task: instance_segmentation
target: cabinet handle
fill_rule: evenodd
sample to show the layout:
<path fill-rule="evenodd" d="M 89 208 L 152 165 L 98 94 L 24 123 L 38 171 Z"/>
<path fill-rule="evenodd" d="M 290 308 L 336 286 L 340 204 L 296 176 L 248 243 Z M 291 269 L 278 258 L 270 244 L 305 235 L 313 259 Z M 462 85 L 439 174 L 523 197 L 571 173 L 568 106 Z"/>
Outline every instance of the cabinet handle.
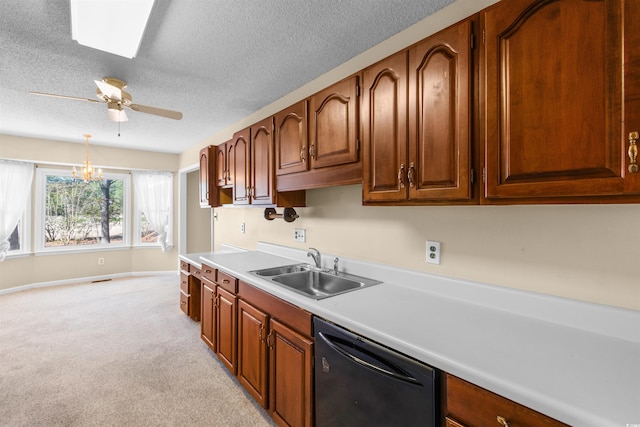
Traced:
<path fill-rule="evenodd" d="M 637 141 L 640 135 L 638 131 L 634 131 L 629 133 L 629 145 L 628 154 L 630 161 L 630 163 L 627 170 L 631 173 L 638 173 L 639 167 L 637 161 L 638 152 Z"/>
<path fill-rule="evenodd" d="M 266 341 L 265 341 L 268 347 L 268 348 L 272 349 L 273 347 L 273 346 L 271 342 L 271 338 L 273 334 L 273 331 L 270 331 L 266 338 Z"/>
<path fill-rule="evenodd" d="M 186 305 L 186 301 L 181 301 L 181 305 Z"/>
<path fill-rule="evenodd" d="M 314 159 L 315 159 L 315 145 L 313 144 L 311 144 L 309 148 L 309 153 L 311 158 Z"/>
<path fill-rule="evenodd" d="M 497 422 L 503 426 L 504 427 L 509 427 L 508 421 L 503 417 L 501 416 L 497 416 Z"/>
<path fill-rule="evenodd" d="M 415 169 L 414 164 L 415 163 L 411 162 L 407 173 L 407 177 L 409 184 L 410 187 L 414 187 L 414 175 Z"/>
<path fill-rule="evenodd" d="M 227 284 L 231 283 L 230 282 L 228 279 L 224 279 L 223 278 L 222 283 Z"/>
<path fill-rule="evenodd" d="M 263 341 L 263 335 L 264 325 L 261 324 L 259 328 L 259 341 Z"/>
<path fill-rule="evenodd" d="M 306 146 L 304 146 L 301 148 L 300 155 L 300 160 L 303 162 L 307 161 L 306 160 L 305 156 Z"/>
<path fill-rule="evenodd" d="M 401 164 L 398 173 L 398 180 L 399 188 L 401 189 L 405 187 L 404 180 L 403 180 L 405 165 L 403 164 L 405 163 Z"/>

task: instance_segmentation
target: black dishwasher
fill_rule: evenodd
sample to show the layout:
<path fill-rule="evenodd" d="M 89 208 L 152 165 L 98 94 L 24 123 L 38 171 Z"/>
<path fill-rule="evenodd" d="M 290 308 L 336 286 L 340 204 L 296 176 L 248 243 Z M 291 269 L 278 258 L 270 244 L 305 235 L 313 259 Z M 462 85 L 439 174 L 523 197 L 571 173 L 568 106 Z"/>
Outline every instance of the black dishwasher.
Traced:
<path fill-rule="evenodd" d="M 319 318 L 314 318 L 315 352 L 314 357 L 315 401 L 316 427 L 324 427 L 347 426 L 351 427 L 366 426 L 410 426 L 433 427 L 437 425 L 438 407 L 438 374 L 437 370 Z"/>

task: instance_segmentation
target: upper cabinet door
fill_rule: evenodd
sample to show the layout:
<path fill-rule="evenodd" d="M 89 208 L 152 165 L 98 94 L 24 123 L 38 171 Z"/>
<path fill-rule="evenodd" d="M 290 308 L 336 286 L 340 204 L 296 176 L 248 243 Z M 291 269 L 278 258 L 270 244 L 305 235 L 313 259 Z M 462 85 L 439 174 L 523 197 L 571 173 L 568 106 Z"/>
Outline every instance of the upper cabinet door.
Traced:
<path fill-rule="evenodd" d="M 469 199 L 472 195 L 471 172 L 471 108 L 473 96 L 471 81 L 473 75 L 471 45 L 472 23 L 467 20 L 446 29 L 426 39 L 410 49 L 409 54 L 409 158 L 407 166 L 407 185 L 409 189 L 409 200 L 454 200 Z"/>
<path fill-rule="evenodd" d="M 308 105 L 308 101 L 304 100 L 280 112 L 275 115 L 275 171 L 276 175 L 283 175 L 292 173 L 301 172 L 308 170 L 308 133 L 307 129 Z"/>
<path fill-rule="evenodd" d="M 275 176 L 273 169 L 273 117 L 270 117 L 252 126 L 250 134 L 251 138 L 251 171 L 250 175 L 251 179 L 250 194 L 252 204 L 270 204 L 274 203 L 274 190 L 275 186 L 274 181 Z"/>
<path fill-rule="evenodd" d="M 368 68 L 363 73 L 362 113 L 363 131 L 363 201 L 401 201 L 407 199 L 407 189 L 406 174 L 408 165 L 407 150 L 408 141 L 407 124 L 407 93 L 408 87 L 407 52 L 403 51 Z"/>
<path fill-rule="evenodd" d="M 310 164 L 313 169 L 358 162 L 359 158 L 358 148 L 358 76 L 353 76 L 335 84 L 317 93 L 310 98 L 310 143 L 309 150 Z"/>
<path fill-rule="evenodd" d="M 630 15 L 628 23 L 636 27 L 640 17 L 636 0 L 511 0 L 500 2 L 482 14 L 485 36 L 481 77 L 484 87 L 484 111 L 486 171 L 485 196 L 489 198 L 525 198 L 607 196 L 640 191 L 638 178 L 633 178 L 635 185 L 625 184 L 627 166 L 628 132 L 623 132 L 623 107 L 626 97 L 625 89 L 638 93 L 638 43 L 623 43 L 623 6 Z M 635 75 L 635 88 L 624 86 L 629 79 L 622 77 L 625 71 Z M 624 70 L 624 55 L 634 58 L 635 65 Z M 628 131 L 639 130 L 637 122 L 627 124 Z"/>
<path fill-rule="evenodd" d="M 228 168 L 226 160 L 226 144 L 224 143 L 217 146 L 216 151 L 216 176 L 217 186 L 222 187 L 227 185 L 227 180 Z"/>
<path fill-rule="evenodd" d="M 231 155 L 228 159 L 231 175 L 233 178 L 233 204 L 250 204 L 249 192 L 251 183 L 249 177 L 250 171 L 250 127 L 234 134 L 232 145 Z"/>
<path fill-rule="evenodd" d="M 200 206 L 203 207 L 215 207 L 219 205 L 218 195 L 216 184 L 216 164 L 213 158 L 213 156 L 217 149 L 215 146 L 208 146 L 200 150 L 199 157 L 199 184 Z"/>
<path fill-rule="evenodd" d="M 640 20 L 640 1 L 626 0 L 624 12 L 624 37 L 625 43 L 624 62 L 625 66 L 624 75 L 624 126 L 623 135 L 627 140 L 627 147 L 625 159 L 626 172 L 625 179 L 625 193 L 634 194 L 640 193 L 640 172 L 631 172 L 640 168 L 640 141 L 634 141 L 628 137 L 640 131 L 640 32 L 637 27 Z M 633 162 L 632 158 L 635 153 L 639 154 Z"/>

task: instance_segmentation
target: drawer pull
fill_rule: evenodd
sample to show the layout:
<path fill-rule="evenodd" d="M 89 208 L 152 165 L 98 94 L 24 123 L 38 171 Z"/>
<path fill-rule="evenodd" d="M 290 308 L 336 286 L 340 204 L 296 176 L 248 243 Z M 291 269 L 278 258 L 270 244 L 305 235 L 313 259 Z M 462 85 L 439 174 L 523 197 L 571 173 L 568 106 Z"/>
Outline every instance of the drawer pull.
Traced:
<path fill-rule="evenodd" d="M 181 305 L 186 305 L 186 301 L 181 301 Z"/>
<path fill-rule="evenodd" d="M 503 417 L 501 416 L 497 416 L 497 422 L 503 426 L 504 427 L 509 427 L 508 421 Z"/>
<path fill-rule="evenodd" d="M 224 279 L 223 278 L 222 283 L 227 284 L 231 283 L 230 282 L 228 279 Z"/>

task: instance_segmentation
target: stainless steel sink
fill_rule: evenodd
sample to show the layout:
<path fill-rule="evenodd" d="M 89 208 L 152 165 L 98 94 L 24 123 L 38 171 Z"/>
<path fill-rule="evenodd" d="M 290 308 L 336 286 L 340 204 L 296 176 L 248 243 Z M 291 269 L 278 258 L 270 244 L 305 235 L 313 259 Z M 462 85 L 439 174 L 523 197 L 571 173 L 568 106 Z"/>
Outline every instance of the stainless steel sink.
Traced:
<path fill-rule="evenodd" d="M 293 265 L 289 265 L 280 267 L 276 267 L 267 269 L 253 271 L 253 273 L 259 276 L 275 276 L 292 273 L 298 272 L 307 271 L 312 267 L 307 264 L 297 264 Z"/>
<path fill-rule="evenodd" d="M 335 273 L 318 269 L 308 264 L 296 264 L 292 265 L 253 271 L 251 273 L 257 276 L 270 280 L 275 283 L 293 291 L 314 299 L 321 299 L 369 286 L 381 283 L 380 281 L 370 279 L 341 272 Z"/>

